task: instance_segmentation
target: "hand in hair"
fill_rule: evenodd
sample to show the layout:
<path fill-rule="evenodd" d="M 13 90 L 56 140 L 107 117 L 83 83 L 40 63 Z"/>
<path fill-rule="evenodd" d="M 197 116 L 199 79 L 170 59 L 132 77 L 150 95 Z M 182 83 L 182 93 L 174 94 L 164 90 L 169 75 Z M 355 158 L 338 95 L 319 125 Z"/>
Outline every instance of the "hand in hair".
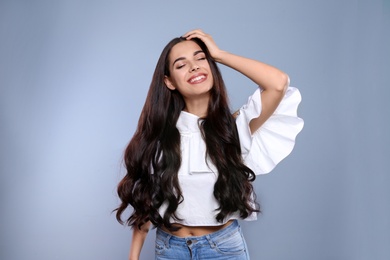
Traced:
<path fill-rule="evenodd" d="M 211 56 L 215 61 L 219 62 L 219 58 L 220 56 L 224 51 L 221 50 L 216 44 L 211 35 L 208 34 L 204 32 L 200 29 L 196 29 L 188 32 L 182 36 L 184 38 L 188 40 L 190 40 L 194 38 L 197 38 L 201 40 L 205 44 L 208 49 Z"/>

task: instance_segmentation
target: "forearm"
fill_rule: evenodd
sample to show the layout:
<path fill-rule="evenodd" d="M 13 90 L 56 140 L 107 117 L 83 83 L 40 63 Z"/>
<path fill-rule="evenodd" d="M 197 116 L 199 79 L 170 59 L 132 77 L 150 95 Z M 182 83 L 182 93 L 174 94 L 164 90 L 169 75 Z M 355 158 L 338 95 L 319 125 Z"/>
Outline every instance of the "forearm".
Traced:
<path fill-rule="evenodd" d="M 224 51 L 220 51 L 214 58 L 216 62 L 220 63 L 229 67 L 236 70 L 252 80 L 264 90 L 269 90 L 273 91 L 284 92 L 288 84 L 288 75 L 276 68 L 267 64 L 251 59 L 240 56 Z"/>
<path fill-rule="evenodd" d="M 151 223 L 152 222 L 147 222 L 140 228 L 142 229 L 138 229 L 138 227 L 134 227 L 133 230 L 132 240 L 131 243 L 129 255 L 129 260 L 138 260 L 145 240 L 149 230 Z"/>

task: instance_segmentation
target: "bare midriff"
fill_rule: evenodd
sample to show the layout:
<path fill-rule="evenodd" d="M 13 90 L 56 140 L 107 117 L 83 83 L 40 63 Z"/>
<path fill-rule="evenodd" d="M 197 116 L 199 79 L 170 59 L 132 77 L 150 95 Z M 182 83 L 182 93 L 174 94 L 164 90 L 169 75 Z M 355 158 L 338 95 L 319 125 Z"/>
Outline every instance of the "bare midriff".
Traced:
<path fill-rule="evenodd" d="M 180 229 L 176 231 L 169 231 L 167 228 L 163 227 L 161 229 L 168 233 L 178 237 L 201 236 L 207 235 L 222 229 L 230 225 L 233 221 L 234 220 L 229 220 L 228 222 L 222 225 L 216 226 L 189 226 L 178 224 L 177 223 L 172 226 L 176 227 L 180 227 Z"/>

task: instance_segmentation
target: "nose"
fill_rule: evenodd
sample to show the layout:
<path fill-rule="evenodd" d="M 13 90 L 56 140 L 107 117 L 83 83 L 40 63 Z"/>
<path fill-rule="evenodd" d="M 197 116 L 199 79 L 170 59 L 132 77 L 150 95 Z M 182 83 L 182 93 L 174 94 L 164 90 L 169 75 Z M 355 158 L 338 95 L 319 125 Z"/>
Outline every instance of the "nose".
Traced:
<path fill-rule="evenodd" d="M 195 63 L 194 62 L 190 68 L 191 73 L 192 72 L 198 70 L 199 68 L 199 66 Z"/>

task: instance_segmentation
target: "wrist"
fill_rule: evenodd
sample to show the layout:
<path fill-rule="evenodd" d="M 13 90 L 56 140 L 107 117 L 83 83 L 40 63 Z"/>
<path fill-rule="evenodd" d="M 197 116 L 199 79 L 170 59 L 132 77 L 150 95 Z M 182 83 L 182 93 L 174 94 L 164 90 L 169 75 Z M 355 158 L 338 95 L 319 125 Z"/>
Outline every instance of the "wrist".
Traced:
<path fill-rule="evenodd" d="M 224 61 L 223 63 L 225 57 L 230 54 L 226 51 L 220 50 L 217 54 L 212 56 L 215 62 L 222 63 L 223 65 Z"/>

